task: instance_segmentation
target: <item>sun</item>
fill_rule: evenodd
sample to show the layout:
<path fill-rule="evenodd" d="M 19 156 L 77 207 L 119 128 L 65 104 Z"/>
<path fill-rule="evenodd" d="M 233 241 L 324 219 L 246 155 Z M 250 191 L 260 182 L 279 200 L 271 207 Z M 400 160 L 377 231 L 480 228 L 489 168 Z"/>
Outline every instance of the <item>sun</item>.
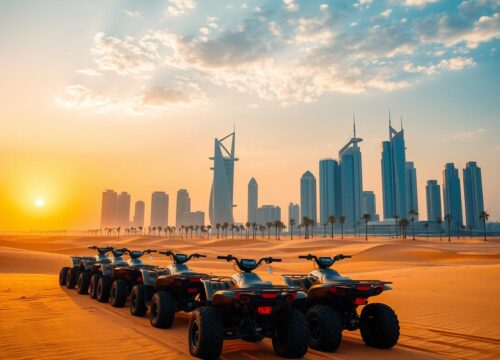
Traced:
<path fill-rule="evenodd" d="M 35 201 L 35 205 L 38 207 L 43 207 L 45 204 L 45 199 L 41 198 L 37 198 Z"/>

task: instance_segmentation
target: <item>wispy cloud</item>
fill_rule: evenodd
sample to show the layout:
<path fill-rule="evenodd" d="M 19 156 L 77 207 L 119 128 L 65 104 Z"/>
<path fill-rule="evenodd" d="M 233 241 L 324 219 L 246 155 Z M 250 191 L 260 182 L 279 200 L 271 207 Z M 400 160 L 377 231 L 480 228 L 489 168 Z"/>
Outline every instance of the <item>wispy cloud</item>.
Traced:
<path fill-rule="evenodd" d="M 457 132 L 452 135 L 452 139 L 457 140 L 470 140 L 475 139 L 481 136 L 486 130 L 483 128 L 477 128 L 479 129 L 465 131 L 459 132 Z"/>
<path fill-rule="evenodd" d="M 139 18 L 141 17 L 141 13 L 138 11 L 127 10 L 123 10 L 123 13 L 129 17 L 132 18 Z"/>
<path fill-rule="evenodd" d="M 168 3 L 165 13 L 169 16 L 179 16 L 183 15 L 192 10 L 196 9 L 197 3 L 195 0 L 169 0 Z"/>
<path fill-rule="evenodd" d="M 90 68 L 85 68 L 87 69 L 80 69 L 76 71 L 78 73 L 93 77 L 102 76 L 102 73 L 99 72 L 94 69 Z"/>

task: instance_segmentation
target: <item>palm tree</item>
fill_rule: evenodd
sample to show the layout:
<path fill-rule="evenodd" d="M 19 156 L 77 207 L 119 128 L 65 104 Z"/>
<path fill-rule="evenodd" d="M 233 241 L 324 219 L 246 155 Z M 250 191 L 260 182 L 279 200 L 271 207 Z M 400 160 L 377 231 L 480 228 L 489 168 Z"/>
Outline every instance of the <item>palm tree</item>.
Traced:
<path fill-rule="evenodd" d="M 161 237 L 162 226 L 158 226 L 157 231 L 158 229 L 159 237 Z"/>
<path fill-rule="evenodd" d="M 218 240 L 219 238 L 219 236 L 221 225 L 220 223 L 216 223 L 217 237 Z"/>
<path fill-rule="evenodd" d="M 298 232 L 298 236 L 300 239 L 301 235 L 301 230 L 303 226 L 303 225 L 299 223 L 297 226 Z"/>
<path fill-rule="evenodd" d="M 211 226 L 212 225 L 208 225 L 206 226 L 207 232 L 207 238 L 210 238 Z"/>
<path fill-rule="evenodd" d="M 279 233 L 281 229 L 281 221 L 277 220 L 273 223 L 273 225 L 275 228 L 275 238 L 277 239 L 281 238 L 279 236 Z"/>
<path fill-rule="evenodd" d="M 415 217 L 418 216 L 418 212 L 414 209 L 412 209 L 409 211 L 410 217 L 411 215 L 410 219 L 412 227 L 412 235 L 414 241 L 415 239 L 414 225 Z"/>
<path fill-rule="evenodd" d="M 439 215 L 436 219 L 436 222 L 439 226 L 440 241 L 442 241 L 442 228 L 443 220 Z"/>
<path fill-rule="evenodd" d="M 326 222 L 322 225 L 324 229 L 324 237 L 326 238 L 327 233 L 327 229 L 328 223 Z"/>
<path fill-rule="evenodd" d="M 227 234 L 228 236 L 227 232 L 229 227 L 229 223 L 227 222 L 226 221 L 223 225 L 224 235 L 227 239 Z"/>
<path fill-rule="evenodd" d="M 341 225 L 341 239 L 343 239 L 343 227 L 346 220 L 345 216 L 341 215 L 339 219 L 339 221 Z"/>
<path fill-rule="evenodd" d="M 447 215 L 446 213 L 444 218 L 448 225 L 448 242 L 451 242 L 451 221 L 452 217 L 451 214 L 448 213 Z"/>
<path fill-rule="evenodd" d="M 251 224 L 250 222 L 246 222 L 245 227 L 246 225 L 246 238 L 250 237 L 249 236 L 249 231 Z"/>
<path fill-rule="evenodd" d="M 293 226 L 295 225 L 295 221 L 293 218 L 289 220 L 289 222 L 290 228 L 289 226 L 290 232 L 291 240 L 293 240 Z"/>
<path fill-rule="evenodd" d="M 304 239 L 308 239 L 309 235 L 308 233 L 309 223 L 309 218 L 306 216 L 303 217 L 304 234 Z"/>
<path fill-rule="evenodd" d="M 365 241 L 369 240 L 368 239 L 368 223 L 371 219 L 371 215 L 368 213 L 364 213 L 362 217 L 365 222 Z"/>
<path fill-rule="evenodd" d="M 334 225 L 336 222 L 336 217 L 334 215 L 330 215 L 327 220 L 328 222 L 331 226 L 331 237 L 333 240 L 334 236 Z"/>
<path fill-rule="evenodd" d="M 395 236 L 396 234 L 396 238 L 398 238 L 398 228 L 399 222 L 398 220 L 400 219 L 399 215 L 395 214 L 394 217 L 396 225 L 395 232 L 396 232 Z"/>
<path fill-rule="evenodd" d="M 486 223 L 488 220 L 490 215 L 486 211 L 482 211 L 480 214 L 479 219 L 483 222 L 484 240 L 485 241 L 487 241 L 486 232 Z"/>
<path fill-rule="evenodd" d="M 256 233 L 258 228 L 259 228 L 257 224 L 258 223 L 253 222 L 252 225 L 253 235 L 253 239 L 257 238 L 256 237 Z"/>
<path fill-rule="evenodd" d="M 402 237 L 405 238 L 406 238 L 406 229 L 409 224 L 409 221 L 405 218 L 404 218 L 400 220 L 400 225 L 402 229 Z"/>
<path fill-rule="evenodd" d="M 426 237 L 428 240 L 429 236 L 429 224 L 427 221 L 425 224 L 424 222 L 424 226 L 426 229 Z"/>
<path fill-rule="evenodd" d="M 270 234 L 271 228 L 273 225 L 273 223 L 271 222 L 267 222 L 266 224 L 268 235 L 268 239 L 270 239 Z"/>

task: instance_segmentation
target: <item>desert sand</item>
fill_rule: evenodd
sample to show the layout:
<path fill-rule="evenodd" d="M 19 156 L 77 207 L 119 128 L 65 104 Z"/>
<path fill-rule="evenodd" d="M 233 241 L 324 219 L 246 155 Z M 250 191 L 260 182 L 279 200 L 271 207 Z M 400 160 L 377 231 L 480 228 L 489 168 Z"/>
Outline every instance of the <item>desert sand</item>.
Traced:
<path fill-rule="evenodd" d="M 387 303 L 397 311 L 401 327 L 401 337 L 397 346 L 390 350 L 375 350 L 364 345 L 358 332 L 344 332 L 344 342 L 336 353 L 330 354 L 309 350 L 305 359 L 437 359 L 442 358 L 465 359 L 500 359 L 500 239 L 491 239 L 487 242 L 477 239 L 452 239 L 451 243 L 438 238 L 410 240 L 381 238 L 336 238 L 292 239 L 191 239 L 126 236 L 116 237 L 20 235 L 0 235 L 0 359 L 62 358 L 87 359 L 110 355 L 115 359 L 141 358 L 152 359 L 170 359 L 189 358 L 187 343 L 188 314 L 178 315 L 171 330 L 152 329 L 147 318 L 137 318 L 130 316 L 128 307 L 117 309 L 57 285 L 59 268 L 70 265 L 69 255 L 91 255 L 90 245 L 103 245 L 123 246 L 132 249 L 171 249 L 178 252 L 199 252 L 209 255 L 207 259 L 193 260 L 189 265 L 195 270 L 228 276 L 233 272 L 232 265 L 216 260 L 214 256 L 230 253 L 236 256 L 257 258 L 270 255 L 283 258 L 283 262 L 274 264 L 271 269 L 262 266 L 257 272 L 264 278 L 281 284 L 280 273 L 309 272 L 313 267 L 312 263 L 298 259 L 297 255 L 311 252 L 320 255 L 351 254 L 354 258 L 339 262 L 335 267 L 341 274 L 360 279 L 378 279 L 392 281 L 394 290 L 386 292 L 370 301 Z M 257 345 L 235 340 L 224 342 L 223 359 L 276 359 L 269 339 Z M 169 264 L 168 259 L 155 254 L 148 262 L 160 265 Z"/>

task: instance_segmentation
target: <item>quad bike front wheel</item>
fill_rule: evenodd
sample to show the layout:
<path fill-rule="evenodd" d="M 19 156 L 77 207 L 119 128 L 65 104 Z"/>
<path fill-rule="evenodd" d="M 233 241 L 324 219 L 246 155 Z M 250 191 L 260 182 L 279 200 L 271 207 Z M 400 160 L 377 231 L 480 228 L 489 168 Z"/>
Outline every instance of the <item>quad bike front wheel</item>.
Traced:
<path fill-rule="evenodd" d="M 169 291 L 161 290 L 154 293 L 151 301 L 150 318 L 150 322 L 153 327 L 166 329 L 171 327 L 174 319 L 176 306 L 174 295 Z"/>
<path fill-rule="evenodd" d="M 106 276 L 102 276 L 99 280 L 97 286 L 97 300 L 102 303 L 104 303 L 108 302 L 110 296 L 111 280 L 110 278 Z"/>
<path fill-rule="evenodd" d="M 308 349 L 308 335 L 307 320 L 303 313 L 295 309 L 291 309 L 287 311 L 282 311 L 276 315 L 274 333 L 272 337 L 272 342 L 275 353 L 280 356 L 288 358 L 300 358 L 304 356 Z"/>
<path fill-rule="evenodd" d="M 90 278 L 90 274 L 86 271 L 84 271 L 79 273 L 77 284 L 78 293 L 81 294 L 88 294 Z"/>
<path fill-rule="evenodd" d="M 316 350 L 327 352 L 333 352 L 337 350 L 341 343 L 342 339 L 342 328 L 340 314 L 331 307 L 323 305 L 317 305 L 310 308 L 307 312 L 307 319 L 309 331 L 309 343 L 310 347 Z"/>
<path fill-rule="evenodd" d="M 387 349 L 393 347 L 398 342 L 400 331 L 398 318 L 392 308 L 387 305 L 380 303 L 372 303 L 374 304 L 369 304 L 362 309 L 360 320 L 360 330 L 362 338 L 366 345 L 376 348 L 383 349 Z"/>
<path fill-rule="evenodd" d="M 145 293 L 143 284 L 138 284 L 132 287 L 130 298 L 130 311 L 131 315 L 136 316 L 144 316 L 147 311 L 147 307 L 145 301 Z"/>
<path fill-rule="evenodd" d="M 67 274 L 70 269 L 69 267 L 62 267 L 59 274 L 59 285 L 61 286 L 65 286 L 66 284 Z"/>
<path fill-rule="evenodd" d="M 196 309 L 192 312 L 189 325 L 188 336 L 188 341 L 190 354 L 195 357 L 207 360 L 213 360 L 218 359 L 222 351 L 224 330 L 222 320 L 215 308 L 207 306 L 203 306 Z"/>
<path fill-rule="evenodd" d="M 127 284 L 125 280 L 123 279 L 118 279 L 114 281 L 113 282 L 110 293 L 111 301 L 111 305 L 114 307 L 123 307 L 125 304 L 127 296 Z"/>
<path fill-rule="evenodd" d="M 89 292 L 90 296 L 92 299 L 96 299 L 97 297 L 97 288 L 99 280 L 101 276 L 102 275 L 95 273 L 97 274 L 93 274 L 90 279 Z"/>
<path fill-rule="evenodd" d="M 69 289 L 74 289 L 76 285 L 77 281 L 77 269 L 73 268 L 69 268 L 67 272 L 66 283 L 66 287 Z"/>

